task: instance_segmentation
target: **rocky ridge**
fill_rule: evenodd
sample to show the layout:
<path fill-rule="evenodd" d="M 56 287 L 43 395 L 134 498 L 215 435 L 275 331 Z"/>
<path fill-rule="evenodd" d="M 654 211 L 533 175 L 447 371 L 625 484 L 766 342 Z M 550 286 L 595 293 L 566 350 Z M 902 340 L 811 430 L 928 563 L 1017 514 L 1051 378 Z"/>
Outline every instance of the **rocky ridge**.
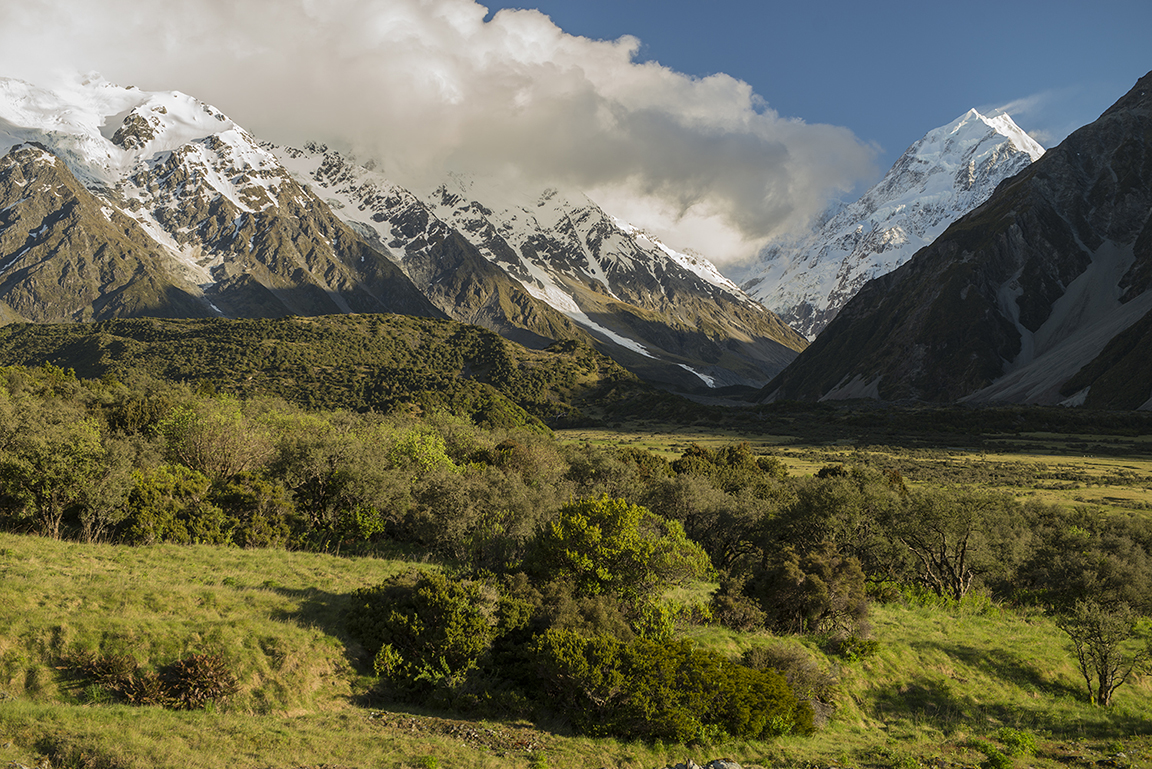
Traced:
<path fill-rule="evenodd" d="M 457 318 L 475 304 L 455 290 L 445 291 L 438 268 L 444 257 L 439 248 L 455 233 L 521 292 L 542 303 L 597 340 L 644 377 L 689 387 L 753 384 L 782 369 L 806 343 L 801 337 L 756 303 L 700 256 L 676 252 L 649 234 L 611 217 L 590 199 L 550 189 L 532 197 L 492 181 L 456 175 L 423 197 L 392 183 L 386 177 L 323 146 L 310 145 L 302 149 L 276 148 L 280 160 L 302 179 L 307 180 L 344 220 L 392 253 L 415 284 L 428 287 L 438 305 Z"/>
<path fill-rule="evenodd" d="M 220 111 L 180 92 L 148 93 L 91 79 L 59 93 L 0 78 L 0 153 L 37 141 L 74 178 L 67 187 L 88 196 L 85 210 L 106 212 L 149 265 L 132 273 L 152 280 L 142 300 L 113 302 L 100 298 L 137 280 L 123 276 L 99 280 L 65 309 L 23 314 L 35 302 L 58 305 L 63 267 L 8 275 L 0 299 L 22 309 L 0 307 L 0 317 L 78 319 L 124 315 L 268 317 L 358 312 L 389 312 L 444 317 L 481 325 L 528 346 L 544 347 L 559 339 L 591 339 L 642 377 L 674 387 L 696 389 L 733 384 L 759 385 L 783 368 L 806 342 L 742 292 L 702 257 L 674 252 L 646 234 L 613 219 L 590 200 L 549 193 L 530 199 L 457 177 L 421 197 L 324 148 L 289 149 L 261 143 Z M 1 265 L 37 252 L 21 252 L 24 242 L 67 201 L 42 198 L 38 222 L 27 216 L 9 221 Z M 54 264 L 79 259 L 95 264 L 108 253 L 99 224 L 90 216 L 88 240 L 51 253 Z M 5 211 L 20 201 L 17 189 L 0 200 Z"/>

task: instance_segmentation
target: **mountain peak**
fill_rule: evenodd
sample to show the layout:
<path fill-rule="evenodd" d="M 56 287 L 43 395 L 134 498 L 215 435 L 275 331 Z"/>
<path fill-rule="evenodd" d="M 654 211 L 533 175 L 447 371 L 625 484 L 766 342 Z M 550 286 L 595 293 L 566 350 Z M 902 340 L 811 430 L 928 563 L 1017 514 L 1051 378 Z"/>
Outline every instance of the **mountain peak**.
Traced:
<path fill-rule="evenodd" d="M 760 264 L 743 288 L 803 334 L 813 339 L 868 280 L 893 270 L 935 239 L 950 223 L 985 201 L 1000 181 L 1017 173 L 1045 152 L 1004 113 L 990 119 L 973 108 L 951 122 L 930 131 L 907 149 L 877 185 L 797 241 L 774 245 L 762 253 Z"/>

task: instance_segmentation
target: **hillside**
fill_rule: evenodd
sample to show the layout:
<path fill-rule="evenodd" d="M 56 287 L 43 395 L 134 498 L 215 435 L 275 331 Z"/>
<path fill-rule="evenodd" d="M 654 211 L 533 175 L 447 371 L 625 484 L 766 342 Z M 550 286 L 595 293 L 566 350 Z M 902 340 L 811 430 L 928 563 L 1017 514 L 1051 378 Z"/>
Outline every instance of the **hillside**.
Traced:
<path fill-rule="evenodd" d="M 0 621 L 6 629 L 0 650 L 0 757 L 30 767 L 49 756 L 55 766 L 128 769 L 417 766 L 450 766 L 579 769 L 606 765 L 646 769 L 725 756 L 747 766 L 797 767 L 851 763 L 861 769 L 890 769 L 918 765 L 975 766 L 985 758 L 973 745 L 1008 726 L 1036 736 L 1038 755 L 1024 759 L 1035 767 L 1089 767 L 1123 752 L 1119 766 L 1144 767 L 1152 748 L 1146 735 L 1149 692 L 1146 685 L 1120 691 L 1118 705 L 1106 711 L 1074 699 L 1080 681 L 1056 629 L 1042 616 L 879 605 L 873 620 L 880 653 L 866 660 L 846 664 L 800 643 L 844 678 L 845 697 L 841 710 L 816 738 L 790 737 L 774 742 L 731 742 L 689 747 L 571 737 L 563 727 L 455 719 L 430 710 L 364 700 L 373 682 L 365 673 L 363 651 L 341 626 L 355 590 L 407 568 L 402 561 L 210 547 L 82 545 L 0 533 Z M 58 655 L 81 649 L 129 654 L 144 666 L 158 666 L 185 653 L 222 649 L 241 683 L 232 703 L 215 710 L 184 712 L 101 703 L 88 692 L 71 688 L 57 667 Z M 700 643 L 732 653 L 774 640 L 767 632 L 733 634 L 706 631 L 695 636 Z"/>
<path fill-rule="evenodd" d="M 145 377 L 200 384 L 243 397 L 268 394 L 308 408 L 456 413 L 488 426 L 577 424 L 617 410 L 648 409 L 673 413 L 691 406 L 674 396 L 653 390 L 606 357 L 577 341 L 559 342 L 545 350 L 530 350 L 479 328 L 449 321 L 398 315 L 337 315 L 306 318 L 231 320 L 121 319 L 88 324 L 13 324 L 0 328 L 0 364 L 36 366 L 47 363 L 73 369 L 82 377 L 130 381 Z"/>

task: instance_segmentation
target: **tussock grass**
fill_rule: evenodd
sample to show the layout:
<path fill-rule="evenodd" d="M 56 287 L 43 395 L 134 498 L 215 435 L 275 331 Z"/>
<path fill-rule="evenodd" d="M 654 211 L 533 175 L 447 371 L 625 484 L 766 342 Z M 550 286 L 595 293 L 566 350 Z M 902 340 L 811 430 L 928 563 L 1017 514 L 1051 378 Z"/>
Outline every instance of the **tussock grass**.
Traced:
<path fill-rule="evenodd" d="M 1114 708 L 1098 709 L 1085 702 L 1077 669 L 1060 633 L 1043 614 L 1020 614 L 977 600 L 958 607 L 878 605 L 871 616 L 879 651 L 855 663 L 827 654 L 825 637 L 785 638 L 713 628 L 694 628 L 690 635 L 702 645 L 736 657 L 757 644 L 800 645 L 842 681 L 837 709 L 827 727 L 813 737 L 682 747 L 570 737 L 563 725 L 470 721 L 384 702 L 373 692 L 362 650 L 342 632 L 347 598 L 358 587 L 380 582 L 412 564 L 390 560 L 206 547 L 82 545 L 0 533 L 0 762 L 34 766 L 47 755 L 54 765 L 100 769 L 148 767 L 423 767 L 434 757 L 439 767 L 518 767 L 651 769 L 684 761 L 729 757 L 743 764 L 804 769 L 819 767 L 910 769 L 941 761 L 975 767 L 985 760 L 973 740 L 995 741 L 1000 729 L 1010 727 L 1037 736 L 1038 755 L 1014 760 L 1019 767 L 1091 766 L 1123 750 L 1122 766 L 1147 767 L 1152 751 L 1152 684 L 1146 679 L 1119 688 Z M 131 654 L 144 666 L 158 667 L 190 652 L 215 651 L 225 655 L 242 685 L 234 699 L 206 711 L 183 712 L 102 703 L 92 692 L 72 688 L 56 668 L 58 656 L 75 650 Z"/>

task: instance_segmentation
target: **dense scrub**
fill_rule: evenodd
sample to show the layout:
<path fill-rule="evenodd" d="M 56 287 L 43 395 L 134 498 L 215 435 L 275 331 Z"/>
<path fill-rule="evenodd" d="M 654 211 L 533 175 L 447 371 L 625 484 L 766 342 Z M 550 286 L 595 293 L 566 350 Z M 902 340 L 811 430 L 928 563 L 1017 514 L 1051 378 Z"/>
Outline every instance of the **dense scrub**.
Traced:
<path fill-rule="evenodd" d="M 491 428 L 523 427 L 546 432 L 545 427 L 588 423 L 592 418 L 634 410 L 673 414 L 688 408 L 687 401 L 651 389 L 606 356 L 575 340 L 558 341 L 545 350 L 530 350 L 482 329 L 451 321 L 395 315 L 345 315 L 300 318 L 229 320 L 121 319 L 91 324 L 13 324 L 0 327 L 0 360 L 31 366 L 50 364 L 73 369 L 84 378 L 130 381 L 153 378 L 171 382 L 208 383 L 211 388 L 243 398 L 270 395 L 309 409 L 454 414 Z"/>
<path fill-rule="evenodd" d="M 92 542 L 205 544 L 361 553 L 405 551 L 430 556 L 448 571 L 406 574 L 357 592 L 346 629 L 368 650 L 381 698 L 429 703 L 464 712 L 557 719 L 584 733 L 677 741 L 806 733 L 835 705 L 835 683 L 815 675 L 802 657 L 761 653 L 733 660 L 682 641 L 683 629 L 708 623 L 819 638 L 827 651 L 849 661 L 875 653 L 868 608 L 877 600 L 959 605 L 977 595 L 1061 613 L 1071 641 L 1093 650 L 1107 627 L 1109 649 L 1081 656 L 1089 696 L 1103 704 L 1128 673 L 1101 680 L 1096 659 L 1102 655 L 1138 672 L 1143 653 L 1133 647 L 1139 618 L 1152 612 L 1152 522 L 1143 518 L 1106 517 L 959 487 L 911 488 L 897 469 L 831 464 L 811 476 L 790 477 L 781 461 L 738 443 L 714 450 L 692 446 L 671 462 L 645 451 L 562 444 L 530 425 L 500 429 L 429 409 L 420 420 L 407 413 L 311 411 L 272 397 L 240 398 L 158 381 L 83 380 L 50 366 L 0 369 L 0 524 L 7 530 Z M 710 597 L 687 598 L 674 590 L 704 580 L 720 583 Z"/>

